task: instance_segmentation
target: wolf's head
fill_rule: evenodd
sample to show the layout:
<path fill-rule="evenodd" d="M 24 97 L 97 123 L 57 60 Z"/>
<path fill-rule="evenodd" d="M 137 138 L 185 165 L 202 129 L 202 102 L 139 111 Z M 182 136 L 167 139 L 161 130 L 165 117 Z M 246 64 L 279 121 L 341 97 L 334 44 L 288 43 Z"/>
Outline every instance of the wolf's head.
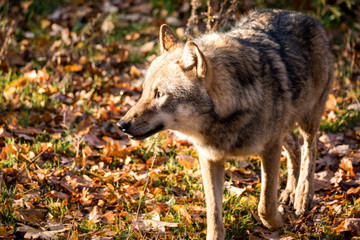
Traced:
<path fill-rule="evenodd" d="M 160 29 L 160 56 L 155 59 L 149 67 L 143 87 L 143 93 L 139 100 L 118 123 L 119 128 L 133 139 L 142 139 L 162 130 L 166 129 L 170 129 L 179 131 L 189 135 L 194 135 L 200 129 L 202 119 L 213 110 L 213 103 L 210 97 L 207 93 L 205 85 L 205 78 L 209 70 L 208 65 L 204 56 L 195 43 L 189 41 L 185 44 L 180 43 L 178 38 L 168 25 L 162 25 Z"/>

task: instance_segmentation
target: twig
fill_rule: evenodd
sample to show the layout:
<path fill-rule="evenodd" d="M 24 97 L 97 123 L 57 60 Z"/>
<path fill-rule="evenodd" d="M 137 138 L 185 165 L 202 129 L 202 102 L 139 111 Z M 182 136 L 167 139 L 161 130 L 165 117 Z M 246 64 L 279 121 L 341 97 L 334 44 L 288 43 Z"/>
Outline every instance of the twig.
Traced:
<path fill-rule="evenodd" d="M 135 221 L 139 220 L 138 219 L 138 217 L 140 210 L 142 201 L 146 196 L 146 192 L 149 180 L 149 176 L 151 171 L 152 171 L 153 167 L 155 161 L 153 160 L 157 157 L 154 157 L 153 155 L 152 160 L 151 166 L 147 173 L 146 180 L 143 191 L 141 192 L 143 193 L 141 199 L 140 198 L 140 203 L 137 210 Z"/>
<path fill-rule="evenodd" d="M 212 18 L 211 13 L 212 11 L 211 0 L 207 0 L 207 5 L 208 9 L 207 16 L 207 21 L 206 28 L 209 33 L 211 30 L 211 20 Z"/>
<path fill-rule="evenodd" d="M 26 170 L 30 167 L 29 166 L 39 159 L 42 154 L 46 152 L 49 148 L 48 146 L 46 149 L 41 152 L 31 160 L 30 161 L 23 170 L 18 173 L 14 178 L 16 179 L 21 176 L 24 172 Z"/>
<path fill-rule="evenodd" d="M 142 203 L 142 202 L 146 197 L 146 192 L 149 180 L 149 177 L 150 173 L 152 170 L 154 163 L 154 159 L 157 158 L 153 156 L 152 159 L 153 157 L 152 161 L 151 166 L 147 173 L 146 180 L 142 193 L 142 195 L 140 199 L 139 204 L 136 215 L 135 220 L 136 223 L 138 220 L 138 218 L 140 210 Z M 139 228 L 140 235 L 141 234 L 142 234 L 140 230 Z"/>
<path fill-rule="evenodd" d="M 5 184 L 4 183 L 4 175 L 3 171 L 0 171 L 0 192 L 3 192 L 3 188 Z"/>
<path fill-rule="evenodd" d="M 15 23 L 15 20 L 12 20 L 7 31 L 5 38 L 0 50 L 0 64 L 4 61 L 6 53 L 7 53 L 9 42 L 10 44 L 10 36 L 12 35 Z"/>
<path fill-rule="evenodd" d="M 136 213 L 135 222 L 139 221 L 138 220 L 139 214 L 143 199 L 146 197 L 146 192 L 149 181 L 150 172 L 152 171 L 156 157 L 154 156 L 153 155 L 151 165 L 147 172 L 146 179 L 144 187 L 142 191 L 142 194 L 140 198 L 140 202 Z M 156 136 L 155 136 L 153 141 L 149 148 L 147 149 L 146 153 L 147 153 L 154 147 L 156 139 Z M 126 238 L 129 239 L 129 236 Z M 141 230 L 140 233 L 141 235 Z"/>
<path fill-rule="evenodd" d="M 202 2 L 201 0 L 191 0 L 191 15 L 187 22 L 186 29 L 185 33 L 187 40 L 191 40 L 194 36 L 194 31 L 193 29 L 194 27 L 198 22 L 199 17 L 196 11 L 200 6 L 201 6 Z"/>
<path fill-rule="evenodd" d="M 222 6 L 221 5 L 221 9 L 220 9 L 218 18 L 214 25 L 212 29 L 212 31 L 215 31 L 217 27 L 222 16 L 222 13 L 226 4 L 227 4 L 228 0 L 225 0 Z"/>

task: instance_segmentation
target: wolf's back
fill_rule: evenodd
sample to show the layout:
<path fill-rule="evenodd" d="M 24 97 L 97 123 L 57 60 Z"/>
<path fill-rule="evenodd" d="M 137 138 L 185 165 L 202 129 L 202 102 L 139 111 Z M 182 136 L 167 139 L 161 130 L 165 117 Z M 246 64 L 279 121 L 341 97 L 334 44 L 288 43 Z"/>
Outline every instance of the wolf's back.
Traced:
<path fill-rule="evenodd" d="M 212 96 L 215 106 L 219 106 L 217 112 L 222 122 L 233 132 L 241 135 L 235 145 L 241 145 L 254 135 L 257 130 L 272 128 L 274 132 L 279 131 L 284 131 L 300 119 L 304 119 L 314 111 L 323 113 L 324 100 L 327 96 L 331 86 L 333 63 L 331 52 L 325 31 L 317 20 L 305 14 L 283 10 L 270 10 L 252 11 L 249 15 L 242 17 L 236 27 L 225 33 L 216 33 L 206 34 L 195 40 L 199 47 L 213 68 L 211 75 L 213 80 L 209 90 L 215 92 Z M 212 126 L 209 131 L 215 127 Z"/>

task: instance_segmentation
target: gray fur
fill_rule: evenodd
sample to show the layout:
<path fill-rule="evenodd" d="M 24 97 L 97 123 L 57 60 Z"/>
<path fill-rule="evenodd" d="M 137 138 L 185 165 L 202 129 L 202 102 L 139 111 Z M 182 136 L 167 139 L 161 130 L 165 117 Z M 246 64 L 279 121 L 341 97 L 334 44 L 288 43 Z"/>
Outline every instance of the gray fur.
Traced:
<path fill-rule="evenodd" d="M 258 211 L 263 224 L 270 229 L 282 227 L 283 219 L 277 209 L 277 187 L 280 157 L 283 144 L 289 159 L 289 170 L 288 185 L 281 196 L 281 202 L 293 204 L 297 215 L 305 215 L 311 208 L 314 191 L 313 180 L 316 153 L 315 139 L 332 80 L 333 62 L 326 33 L 318 21 L 301 13 L 279 10 L 263 10 L 252 12 L 240 19 L 239 24 L 228 33 L 212 33 L 203 35 L 191 42 L 180 43 L 169 27 L 163 26 L 160 32 L 161 55 L 153 61 L 148 71 L 142 96 L 138 102 L 119 123 L 121 129 L 135 139 L 141 139 L 163 129 L 172 129 L 186 136 L 197 146 L 204 182 L 207 207 L 207 239 L 223 239 L 225 235 L 221 212 L 224 168 L 224 162 L 227 158 L 260 153 L 262 157 L 262 184 L 260 201 Z M 305 141 L 300 153 L 296 149 L 297 145 L 289 134 L 297 122 Z"/>

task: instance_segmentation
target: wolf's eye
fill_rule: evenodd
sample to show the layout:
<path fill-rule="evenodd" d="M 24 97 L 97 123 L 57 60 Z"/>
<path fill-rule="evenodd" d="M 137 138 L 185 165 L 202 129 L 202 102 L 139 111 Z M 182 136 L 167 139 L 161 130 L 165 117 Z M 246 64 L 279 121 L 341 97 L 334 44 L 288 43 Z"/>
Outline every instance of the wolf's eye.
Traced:
<path fill-rule="evenodd" d="M 154 96 L 155 98 L 159 98 L 163 96 L 164 95 L 160 90 L 156 89 L 155 92 Z"/>

